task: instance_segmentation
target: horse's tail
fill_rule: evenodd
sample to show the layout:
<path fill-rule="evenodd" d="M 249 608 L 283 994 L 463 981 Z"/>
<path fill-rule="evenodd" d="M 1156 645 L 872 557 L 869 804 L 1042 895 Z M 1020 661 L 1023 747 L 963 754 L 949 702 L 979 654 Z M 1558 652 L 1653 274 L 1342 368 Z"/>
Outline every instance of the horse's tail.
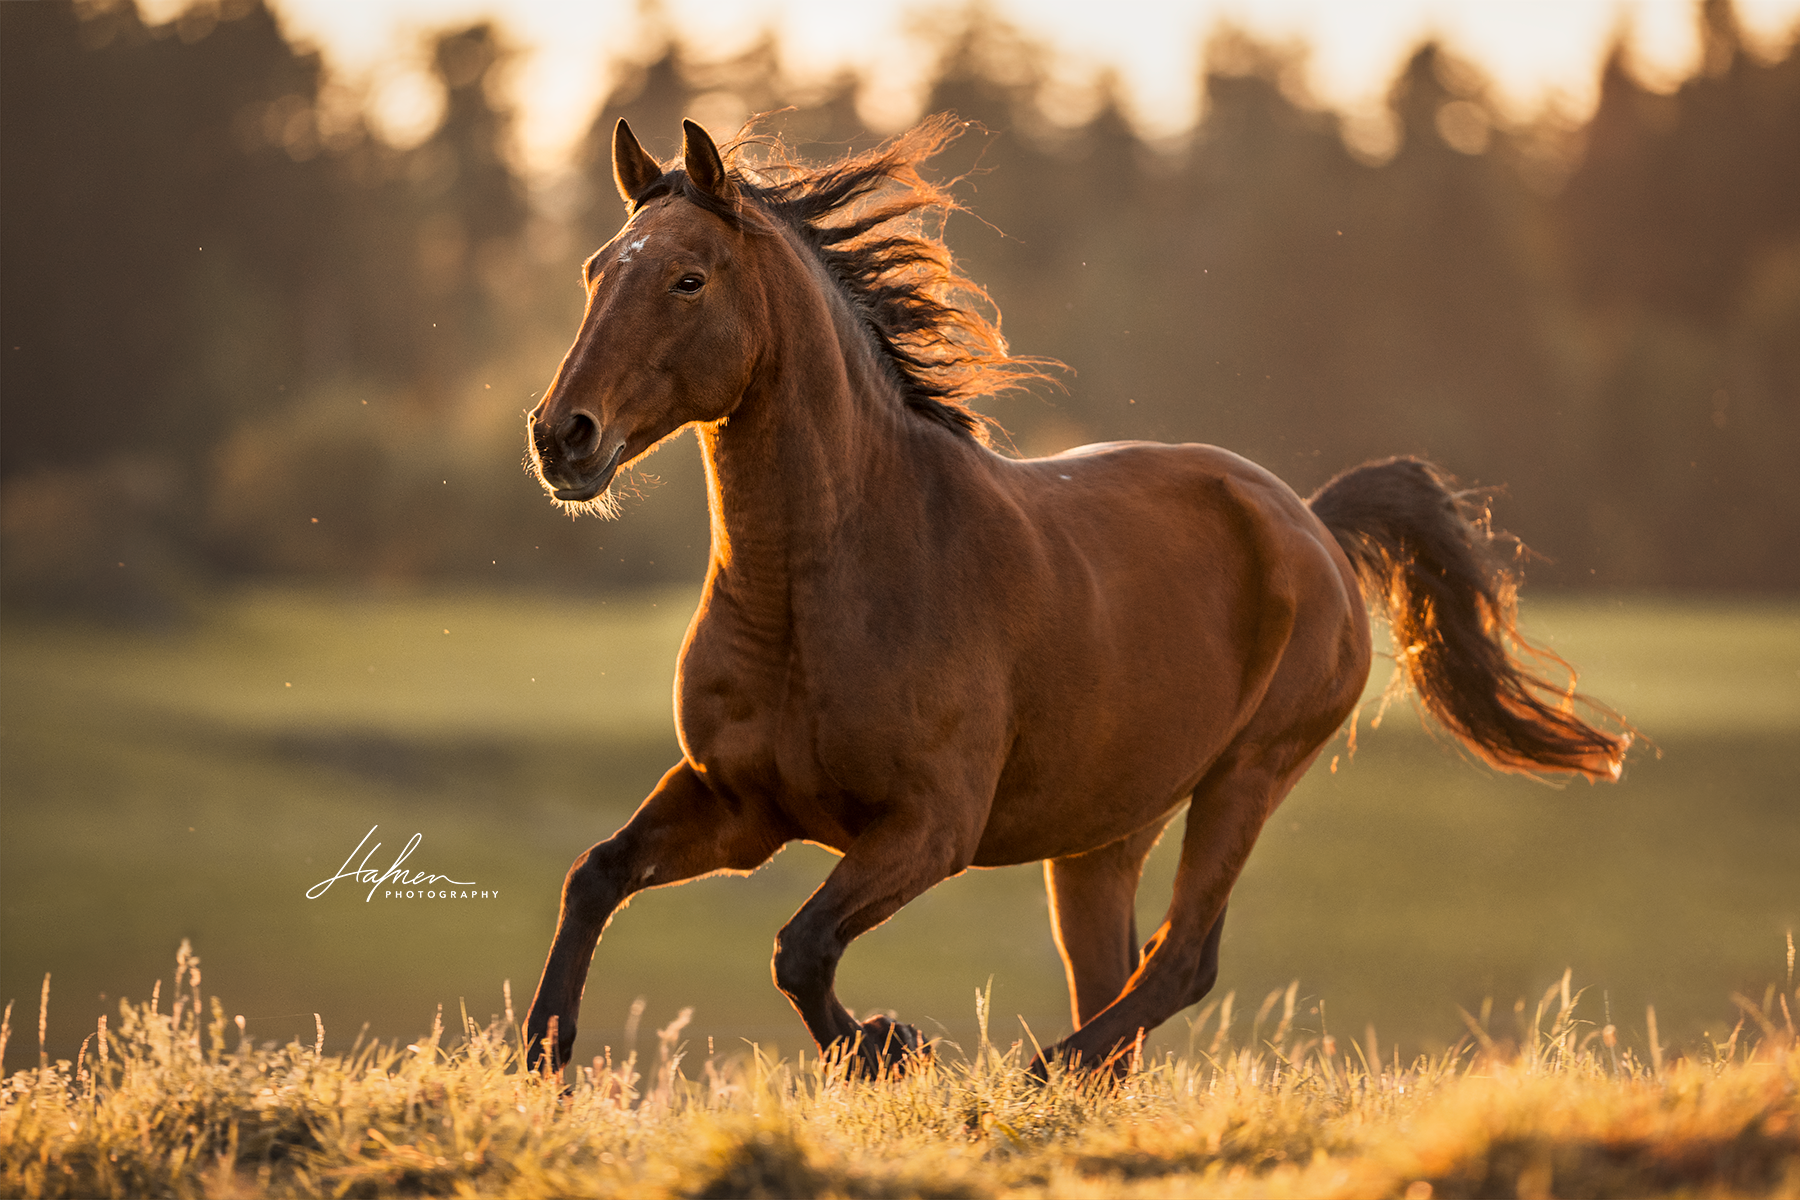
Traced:
<path fill-rule="evenodd" d="M 1554 653 L 1525 643 L 1515 627 L 1518 572 L 1509 561 L 1524 554 L 1518 539 L 1491 530 L 1485 507 L 1474 494 L 1454 491 L 1452 479 L 1430 464 L 1412 457 L 1362 465 L 1337 475 L 1309 500 L 1311 508 L 1344 548 L 1370 602 L 1385 604 L 1402 679 L 1416 689 L 1431 713 L 1490 764 L 1502 770 L 1575 772 L 1593 779 L 1617 779 L 1631 739 L 1630 731 L 1614 714 L 1575 695 L 1573 669 Z M 1570 686 L 1561 689 L 1525 668 L 1523 655 L 1568 671 Z M 1597 729 L 1574 714 L 1577 699 L 1620 727 L 1616 734 Z"/>

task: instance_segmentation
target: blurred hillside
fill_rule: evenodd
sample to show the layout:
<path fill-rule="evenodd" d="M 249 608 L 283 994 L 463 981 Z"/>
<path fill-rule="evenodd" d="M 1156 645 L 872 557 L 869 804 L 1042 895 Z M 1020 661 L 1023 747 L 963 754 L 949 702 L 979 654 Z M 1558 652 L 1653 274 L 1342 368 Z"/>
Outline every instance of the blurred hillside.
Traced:
<path fill-rule="evenodd" d="M 1003 310 L 1014 348 L 1070 364 L 1069 391 L 993 402 L 989 410 L 1026 454 L 1121 436 L 1217 442 L 1265 463 L 1303 492 L 1355 461 L 1397 453 L 1425 453 L 1471 483 L 1506 486 L 1496 514 L 1550 560 L 1532 569 L 1539 585 L 1787 591 L 1800 581 L 1800 47 L 1771 62 L 1748 52 L 1726 0 L 1702 2 L 1704 65 L 1672 95 L 1641 86 L 1621 50 L 1602 63 L 1602 102 L 1587 125 L 1505 123 L 1478 72 L 1445 46 L 1420 46 L 1391 86 L 1399 149 L 1378 163 L 1348 149 L 1339 120 L 1301 92 L 1302 52 L 1221 32 L 1209 48 L 1202 123 L 1179 145 L 1145 145 L 1103 83 L 1089 117 L 1068 126 L 1045 52 L 977 7 L 937 33 L 938 68 L 927 106 L 982 123 L 943 164 L 976 216 L 951 218 L 951 244 Z M 570 524 L 520 471 L 524 411 L 548 379 L 580 316 L 576 264 L 621 221 L 605 146 L 613 120 L 627 115 L 653 152 L 672 153 L 682 115 L 720 122 L 787 106 L 768 126 L 815 159 L 874 140 L 855 115 L 856 78 L 807 94 L 779 75 L 769 46 L 724 63 L 681 43 L 638 65 L 596 115 L 572 183 L 531 196 L 512 153 L 506 31 L 487 24 L 442 31 L 426 49 L 446 101 L 440 127 L 417 147 L 397 148 L 373 133 L 362 97 L 286 38 L 263 0 L 201 0 L 170 25 L 148 27 L 131 2 L 0 4 L 0 563 L 7 602 L 170 619 L 216 582 L 253 577 L 384 584 L 632 585 L 697 576 L 705 558 L 704 508 L 691 449 L 663 450 L 623 522 Z"/>

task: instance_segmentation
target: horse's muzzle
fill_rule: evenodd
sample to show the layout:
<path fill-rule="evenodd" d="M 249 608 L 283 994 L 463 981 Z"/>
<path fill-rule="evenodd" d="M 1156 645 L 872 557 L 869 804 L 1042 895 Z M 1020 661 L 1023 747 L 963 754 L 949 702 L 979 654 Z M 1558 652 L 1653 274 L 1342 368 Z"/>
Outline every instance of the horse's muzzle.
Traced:
<path fill-rule="evenodd" d="M 557 500 L 579 502 L 594 498 L 605 490 L 618 470 L 625 448 L 622 440 L 603 461 L 597 461 L 604 440 L 599 424 L 587 414 L 574 413 L 552 430 L 535 418 L 531 424 L 531 440 L 539 476 Z"/>

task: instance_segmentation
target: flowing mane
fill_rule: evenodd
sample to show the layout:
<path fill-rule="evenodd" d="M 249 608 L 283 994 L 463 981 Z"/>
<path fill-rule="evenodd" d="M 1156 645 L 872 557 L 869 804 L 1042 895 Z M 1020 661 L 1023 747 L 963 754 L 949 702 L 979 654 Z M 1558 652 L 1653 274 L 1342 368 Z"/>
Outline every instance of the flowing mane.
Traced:
<path fill-rule="evenodd" d="M 1000 328 L 1000 313 L 985 289 L 959 272 L 941 233 L 943 220 L 962 207 L 944 187 L 926 180 L 918 170 L 969 126 L 942 113 L 871 150 L 820 166 L 800 164 L 776 138 L 761 136 L 731 142 L 722 149 L 739 196 L 793 231 L 811 250 L 850 303 L 890 371 L 905 405 L 921 416 L 986 444 L 988 419 L 968 407 L 976 397 L 1017 389 L 1061 366 L 1055 360 L 1010 355 Z M 739 226 L 740 210 L 698 188 L 679 167 L 667 171 L 631 199 L 634 208 L 663 195 L 678 195 Z M 755 145 L 770 160 L 750 167 L 745 150 Z M 938 232 L 928 231 L 920 216 L 937 213 Z"/>

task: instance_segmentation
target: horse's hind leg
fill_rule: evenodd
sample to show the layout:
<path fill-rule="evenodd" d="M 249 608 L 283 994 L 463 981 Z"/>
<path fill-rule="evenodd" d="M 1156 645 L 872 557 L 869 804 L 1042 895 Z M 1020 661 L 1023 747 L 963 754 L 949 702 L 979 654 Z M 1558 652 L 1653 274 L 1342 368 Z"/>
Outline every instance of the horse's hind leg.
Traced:
<path fill-rule="evenodd" d="M 1146 945 L 1142 962 L 1111 1005 L 1045 1055 L 1092 1068 L 1114 1061 L 1138 1038 L 1205 994 L 1216 980 L 1219 943 L 1227 899 L 1266 817 L 1316 756 L 1319 736 L 1310 750 L 1291 744 L 1272 747 L 1241 738 L 1196 789 L 1190 808 L 1168 917 Z"/>
<path fill-rule="evenodd" d="M 1117 999 L 1140 962 L 1135 916 L 1135 897 L 1145 859 L 1162 833 L 1165 822 L 1160 821 L 1121 840 L 1085 853 L 1044 861 L 1053 934 L 1068 977 L 1072 1015 L 1077 1028 L 1086 1023 Z"/>
<path fill-rule="evenodd" d="M 1222 909 L 1208 933 L 1202 947 L 1199 965 L 1190 981 L 1183 1007 L 1197 1003 L 1210 992 L 1217 979 L 1219 971 L 1219 955 L 1226 912 Z"/>
<path fill-rule="evenodd" d="M 627 824 L 607 840 L 590 848 L 577 859 L 565 878 L 557 931 L 526 1020 L 527 1062 L 534 1070 L 540 1065 L 553 1020 L 557 1026 L 552 1068 L 567 1063 L 575 1039 L 576 1021 L 588 971 L 601 932 L 617 908 L 634 892 L 725 870 L 749 871 L 769 859 L 791 836 L 768 812 L 727 802 L 712 791 L 685 762 L 669 771 Z"/>

